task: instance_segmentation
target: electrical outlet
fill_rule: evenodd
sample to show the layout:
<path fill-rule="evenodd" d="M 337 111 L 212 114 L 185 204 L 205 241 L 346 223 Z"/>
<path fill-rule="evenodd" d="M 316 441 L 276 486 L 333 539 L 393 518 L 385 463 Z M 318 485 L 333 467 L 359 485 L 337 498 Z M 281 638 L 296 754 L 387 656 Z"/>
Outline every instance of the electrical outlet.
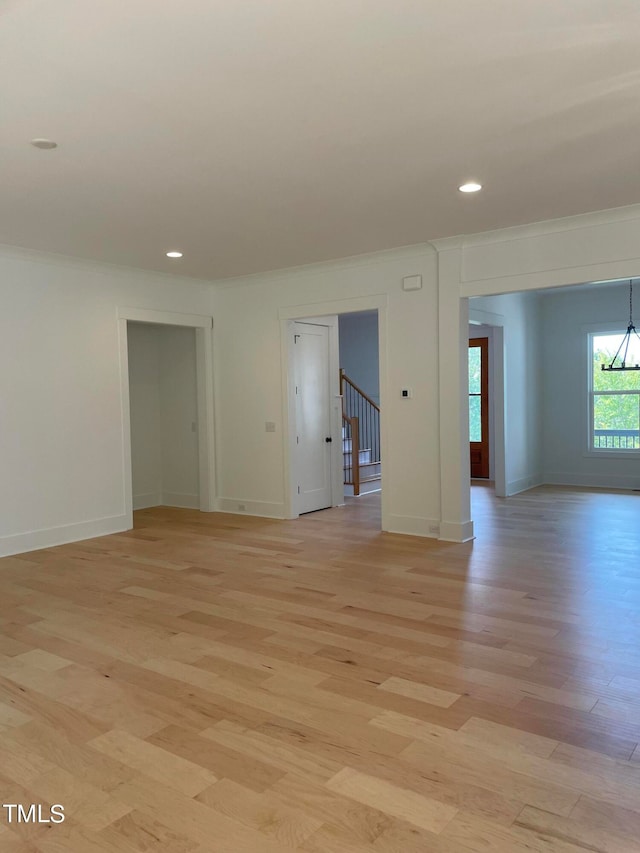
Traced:
<path fill-rule="evenodd" d="M 428 526 L 428 532 L 431 534 L 435 535 L 439 535 L 440 531 L 440 528 L 438 524 L 432 524 Z"/>
<path fill-rule="evenodd" d="M 238 504 L 237 506 L 238 510 L 243 512 L 246 511 L 246 505 L 244 504 Z"/>
<path fill-rule="evenodd" d="M 276 429 L 276 425 L 275 422 L 267 421 L 265 423 L 265 431 L 268 433 L 275 433 Z"/>

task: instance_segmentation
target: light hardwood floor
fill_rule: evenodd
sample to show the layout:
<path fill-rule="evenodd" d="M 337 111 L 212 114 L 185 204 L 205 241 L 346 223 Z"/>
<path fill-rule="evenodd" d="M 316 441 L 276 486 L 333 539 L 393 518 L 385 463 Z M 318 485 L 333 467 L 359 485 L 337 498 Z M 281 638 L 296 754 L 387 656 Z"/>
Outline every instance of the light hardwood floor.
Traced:
<path fill-rule="evenodd" d="M 350 506 L 285 522 L 162 508 L 137 512 L 135 531 L 0 560 L 0 803 L 62 803 L 68 818 L 60 825 L 10 824 L 0 809 L 1 853 L 133 853 L 268 853 L 296 850 L 306 853 L 577 853 L 638 853 L 640 844 L 640 495 L 543 488 L 500 502 L 481 486 L 473 491 L 478 540 L 465 546 L 379 533 L 378 495 L 352 500 Z"/>

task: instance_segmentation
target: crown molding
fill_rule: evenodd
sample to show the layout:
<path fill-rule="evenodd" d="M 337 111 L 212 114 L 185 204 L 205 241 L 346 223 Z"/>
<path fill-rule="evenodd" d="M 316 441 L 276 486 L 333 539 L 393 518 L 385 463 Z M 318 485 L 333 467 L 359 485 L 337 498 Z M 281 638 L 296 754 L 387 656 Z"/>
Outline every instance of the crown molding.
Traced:
<path fill-rule="evenodd" d="M 580 230 L 584 228 L 610 225 L 622 222 L 640 220 L 640 203 L 628 206 L 578 214 L 566 217 L 507 227 L 464 235 L 459 235 L 428 241 L 438 253 L 458 249 L 464 250 L 493 244 L 497 244 L 572 231 Z"/>
<path fill-rule="evenodd" d="M 90 272 L 108 273 L 119 278 L 135 276 L 149 278 L 161 278 L 167 281 L 176 282 L 193 285 L 210 286 L 215 282 L 210 280 L 175 274 L 156 270 L 134 267 L 51 252 L 0 243 L 0 257 L 26 261 L 65 268 L 73 268 Z"/>
<path fill-rule="evenodd" d="M 292 278 L 320 276 L 333 271 L 339 271 L 377 265 L 381 263 L 415 259 L 435 255 L 435 251 L 429 242 L 424 242 L 407 246 L 356 255 L 309 264 L 283 268 L 275 270 L 255 273 L 243 276 L 214 280 L 213 284 L 220 289 L 224 289 L 278 282 L 282 282 Z"/>

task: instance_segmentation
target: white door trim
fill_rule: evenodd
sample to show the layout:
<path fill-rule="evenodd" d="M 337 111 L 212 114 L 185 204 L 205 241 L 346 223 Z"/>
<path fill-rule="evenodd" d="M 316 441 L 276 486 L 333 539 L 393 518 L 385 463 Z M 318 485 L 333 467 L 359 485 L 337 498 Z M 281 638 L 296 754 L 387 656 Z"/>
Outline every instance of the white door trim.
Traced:
<path fill-rule="evenodd" d="M 117 310 L 120 364 L 121 418 L 122 428 L 124 503 L 128 529 L 133 528 L 133 495 L 132 470 L 127 325 L 129 321 L 195 328 L 196 354 L 200 508 L 204 512 L 214 511 L 216 498 L 215 475 L 214 408 L 212 318 L 208 316 L 156 311 L 124 306 Z"/>
<path fill-rule="evenodd" d="M 506 429 L 505 418 L 505 401 L 504 336 L 505 316 L 475 308 L 469 306 L 469 317 L 470 321 L 491 327 L 493 332 L 490 349 L 490 357 L 493 367 L 493 383 L 492 392 L 494 447 L 494 486 L 496 497 L 507 497 L 506 445 L 505 434 Z"/>
<path fill-rule="evenodd" d="M 334 507 L 344 503 L 341 400 L 339 396 L 339 354 L 337 324 L 337 315 L 375 309 L 378 313 L 380 402 L 381 408 L 380 426 L 381 432 L 381 469 L 383 473 L 388 470 L 389 461 L 385 408 L 388 397 L 387 294 L 332 300 L 324 302 L 281 307 L 279 311 L 281 334 L 281 371 L 283 394 L 283 409 L 282 414 L 285 503 L 285 518 L 298 518 L 295 503 L 297 492 L 297 479 L 295 475 L 295 400 L 292 405 L 293 371 L 294 367 L 290 321 L 315 322 L 323 318 L 336 317 L 335 341 L 332 345 L 330 331 L 330 352 L 335 351 L 335 370 L 337 393 L 337 414 L 332 444 L 334 456 L 332 486 Z M 388 529 L 387 489 L 382 489 L 382 530 Z"/>

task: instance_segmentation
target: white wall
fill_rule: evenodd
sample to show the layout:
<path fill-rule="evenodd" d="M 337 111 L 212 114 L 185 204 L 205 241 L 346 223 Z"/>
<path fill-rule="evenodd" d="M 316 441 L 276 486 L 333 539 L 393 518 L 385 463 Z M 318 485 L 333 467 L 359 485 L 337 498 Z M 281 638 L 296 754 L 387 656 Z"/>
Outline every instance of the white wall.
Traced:
<path fill-rule="evenodd" d="M 587 326 L 603 323 L 618 323 L 623 331 L 627 325 L 629 289 L 627 285 L 578 290 L 564 289 L 542 296 L 542 310 L 544 389 L 544 482 L 572 485 L 584 485 L 623 488 L 640 488 L 640 460 L 639 456 L 619 458 L 588 453 L 587 341 Z"/>
<path fill-rule="evenodd" d="M 504 329 L 504 458 L 507 496 L 542 483 L 542 387 L 540 299 L 537 294 L 516 293 L 504 295 L 471 299 L 469 311 L 501 318 L 498 322 Z"/>
<path fill-rule="evenodd" d="M 378 322 L 377 312 L 362 312 L 364 313 L 345 314 L 339 317 L 339 333 L 340 365 L 346 373 L 373 401 L 379 405 L 380 398 L 379 389 L 379 367 Z"/>
<path fill-rule="evenodd" d="M 177 506 L 197 508 L 199 504 L 199 470 L 197 423 L 197 397 L 195 332 L 192 328 L 139 323 L 128 323 L 132 475 L 134 509 L 159 505 Z"/>
<path fill-rule="evenodd" d="M 465 354 L 468 335 L 466 298 L 634 276 L 640 272 L 640 205 L 445 241 L 423 246 L 230 282 L 211 284 L 4 248 L 0 256 L 0 555 L 125 529 L 127 525 L 117 309 L 122 306 L 215 316 L 216 426 L 219 508 L 231 509 L 244 502 L 248 511 L 281 516 L 285 512 L 287 472 L 283 431 L 284 378 L 280 332 L 283 316 L 304 316 L 381 308 L 381 402 L 383 410 L 383 512 L 387 529 L 436 536 L 439 524 L 447 539 L 472 536 L 468 506 L 468 434 L 465 430 Z M 511 465 L 510 482 L 536 477 L 535 443 L 529 430 L 508 451 L 529 462 Z M 403 275 L 422 274 L 423 290 L 406 292 L 400 287 Z M 527 386 L 512 382 L 507 400 L 513 409 L 518 394 L 531 393 L 531 375 L 526 375 Z M 514 354 L 534 366 L 535 352 L 513 348 Z M 400 399 L 401 387 L 414 387 L 413 400 Z M 265 433 L 266 420 L 277 422 L 276 433 Z"/>
<path fill-rule="evenodd" d="M 440 516 L 437 401 L 438 379 L 434 366 L 437 361 L 437 321 L 436 254 L 427 246 L 232 281 L 217 290 L 215 301 L 216 414 L 216 434 L 221 450 L 218 461 L 220 508 L 235 511 L 240 502 L 251 512 L 281 517 L 286 511 L 286 456 L 288 450 L 283 433 L 283 416 L 286 391 L 282 362 L 282 317 L 296 315 L 300 317 L 370 309 L 380 303 L 381 339 L 388 343 L 381 351 L 381 401 L 383 424 L 383 524 L 386 529 L 435 536 Z M 402 277 L 421 273 L 423 289 L 410 292 L 402 290 Z M 399 393 L 404 385 L 414 388 L 413 400 L 403 400 Z M 276 421 L 277 432 L 265 433 L 265 421 Z"/>
<path fill-rule="evenodd" d="M 117 312 L 122 305 L 154 310 L 211 315 L 211 286 L 206 283 L 6 248 L 0 251 L 0 481 L 0 554 L 8 554 L 124 529 L 128 523 L 125 511 L 120 357 Z"/>

